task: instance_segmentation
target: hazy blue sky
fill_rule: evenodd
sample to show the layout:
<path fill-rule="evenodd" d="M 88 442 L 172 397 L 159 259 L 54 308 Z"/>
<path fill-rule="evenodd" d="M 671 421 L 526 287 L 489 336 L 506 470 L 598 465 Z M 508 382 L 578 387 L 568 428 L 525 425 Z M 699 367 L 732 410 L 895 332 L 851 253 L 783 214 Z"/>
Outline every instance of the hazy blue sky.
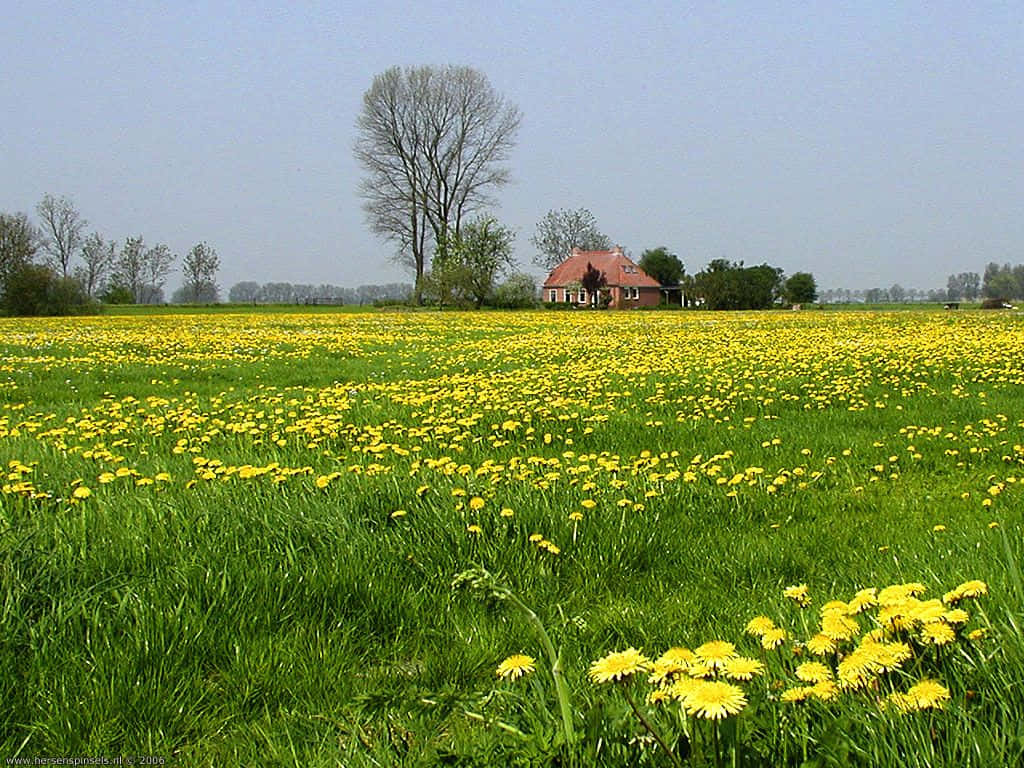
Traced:
<path fill-rule="evenodd" d="M 1024 11 L 1019 2 L 696 3 L 396 2 L 6 3 L 0 32 L 0 210 L 29 212 L 45 192 L 71 197 L 97 230 L 120 241 L 134 233 L 183 253 L 197 240 L 207 240 L 222 256 L 221 286 L 243 279 L 355 284 L 408 279 L 388 258 L 392 249 L 369 233 L 356 193 L 359 170 L 352 157 L 355 118 L 374 75 L 393 65 L 464 64 L 479 68 L 524 114 L 512 167 L 514 182 L 500 193 L 495 214 L 518 232 L 517 253 L 525 264 L 534 255 L 529 240 L 538 219 L 550 208 L 590 207 L 606 233 L 635 253 L 662 244 L 679 253 L 692 273 L 716 256 L 815 272 L 820 287 L 940 286 L 951 271 L 982 270 L 986 261 L 1024 262 Z"/>

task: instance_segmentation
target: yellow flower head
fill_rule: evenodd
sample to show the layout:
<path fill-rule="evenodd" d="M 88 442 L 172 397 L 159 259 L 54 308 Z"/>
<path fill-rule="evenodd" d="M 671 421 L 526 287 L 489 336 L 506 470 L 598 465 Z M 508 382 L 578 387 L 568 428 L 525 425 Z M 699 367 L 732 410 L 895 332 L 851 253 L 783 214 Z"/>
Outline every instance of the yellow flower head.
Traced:
<path fill-rule="evenodd" d="M 799 680 L 809 683 L 817 683 L 830 680 L 832 679 L 832 670 L 827 666 L 818 662 L 806 662 L 796 667 L 796 675 Z"/>
<path fill-rule="evenodd" d="M 754 618 L 749 621 L 744 629 L 746 633 L 760 638 L 765 632 L 770 630 L 775 629 L 775 624 L 771 618 L 762 615 Z"/>
<path fill-rule="evenodd" d="M 763 664 L 759 660 L 739 656 L 727 659 L 724 665 L 724 670 L 725 676 L 731 679 L 745 681 L 751 680 L 754 676 L 759 675 L 763 672 L 764 668 Z"/>
<path fill-rule="evenodd" d="M 635 674 L 646 671 L 651 661 L 638 650 L 631 647 L 624 651 L 611 653 L 601 659 L 592 662 L 588 674 L 592 682 L 601 683 L 624 680 Z"/>
<path fill-rule="evenodd" d="M 811 604 L 811 600 L 809 596 L 809 590 L 806 584 L 797 585 L 786 587 L 783 592 L 784 597 L 792 600 L 797 603 L 800 607 L 806 607 Z"/>
<path fill-rule="evenodd" d="M 772 650 L 779 647 L 786 639 L 787 635 L 786 630 L 779 628 L 775 628 L 765 631 L 761 636 L 761 646 L 766 650 Z"/>
<path fill-rule="evenodd" d="M 747 701 L 742 689 L 736 685 L 719 681 L 698 683 L 685 699 L 684 706 L 688 713 L 700 718 L 717 720 L 739 713 L 746 705 Z"/>
<path fill-rule="evenodd" d="M 940 646 L 954 642 L 956 638 L 954 630 L 942 620 L 939 621 L 927 622 L 923 624 L 920 632 L 921 641 L 926 644 Z"/>
<path fill-rule="evenodd" d="M 714 669 L 719 669 L 723 667 L 726 661 L 736 656 L 736 650 L 734 645 L 726 641 L 717 640 L 705 643 L 694 650 L 698 661 Z"/>
<path fill-rule="evenodd" d="M 950 692 L 946 687 L 934 680 L 924 679 L 909 689 L 906 693 L 906 699 L 912 703 L 914 708 L 918 710 L 931 709 L 942 709 L 950 699 Z"/>
<path fill-rule="evenodd" d="M 515 680 L 527 674 L 532 673 L 535 669 L 535 659 L 530 656 L 522 654 L 515 654 L 508 657 L 499 664 L 496 671 L 497 676 L 504 679 Z"/>

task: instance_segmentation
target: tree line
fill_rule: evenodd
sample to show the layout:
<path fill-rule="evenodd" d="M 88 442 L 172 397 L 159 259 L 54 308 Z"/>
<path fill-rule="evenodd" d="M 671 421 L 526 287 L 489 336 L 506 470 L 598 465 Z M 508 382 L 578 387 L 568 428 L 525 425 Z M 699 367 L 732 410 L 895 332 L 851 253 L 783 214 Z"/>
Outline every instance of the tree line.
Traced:
<path fill-rule="evenodd" d="M 262 284 L 252 281 L 243 281 L 234 284 L 229 291 L 228 300 L 233 303 L 268 304 L 328 304 L 365 305 L 383 301 L 408 301 L 413 291 L 413 286 L 406 283 L 391 283 L 380 285 L 362 285 L 355 288 L 349 288 L 328 284 L 294 284 L 287 282 L 267 282 Z"/>
<path fill-rule="evenodd" d="M 128 237 L 122 244 L 106 239 L 97 230 L 87 234 L 89 224 L 69 199 L 46 194 L 36 207 L 37 222 L 24 213 L 0 213 L 0 307 L 5 313 L 17 315 L 70 314 L 94 311 L 99 303 L 163 303 L 166 281 L 180 259 L 164 244 L 147 245 L 142 236 Z M 205 303 L 218 301 L 217 273 L 220 265 L 215 249 L 200 241 L 181 260 L 183 282 L 172 298 L 180 303 Z"/>

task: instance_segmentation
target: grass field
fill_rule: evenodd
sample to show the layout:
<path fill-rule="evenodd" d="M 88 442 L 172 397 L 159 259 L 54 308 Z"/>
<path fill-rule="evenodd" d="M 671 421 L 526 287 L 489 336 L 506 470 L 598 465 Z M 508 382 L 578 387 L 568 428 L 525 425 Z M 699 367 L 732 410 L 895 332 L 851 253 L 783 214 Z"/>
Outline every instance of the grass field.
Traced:
<path fill-rule="evenodd" d="M 1024 591 L 1020 572 L 1024 450 L 1024 315 L 979 312 L 625 313 L 322 313 L 172 314 L 0 322 L 0 665 L 0 757 L 155 755 L 177 765 L 1013 765 L 1024 756 Z"/>

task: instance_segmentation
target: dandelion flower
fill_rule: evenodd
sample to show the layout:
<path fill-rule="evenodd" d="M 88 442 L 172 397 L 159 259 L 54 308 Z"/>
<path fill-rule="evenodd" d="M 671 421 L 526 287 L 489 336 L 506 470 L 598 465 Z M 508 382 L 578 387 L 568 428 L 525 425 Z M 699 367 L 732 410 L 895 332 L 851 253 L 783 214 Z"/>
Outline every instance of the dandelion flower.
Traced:
<path fill-rule="evenodd" d="M 766 650 L 772 650 L 780 646 L 786 639 L 787 635 L 784 629 L 778 628 L 774 628 L 763 633 L 761 637 L 761 645 Z"/>
<path fill-rule="evenodd" d="M 946 622 L 954 626 L 964 624 L 968 621 L 970 617 L 966 610 L 960 609 L 952 609 L 943 614 L 942 619 Z"/>
<path fill-rule="evenodd" d="M 948 644 L 955 641 L 955 633 L 953 629 L 943 621 L 936 621 L 923 624 L 920 634 L 921 641 L 926 644 L 940 646 Z"/>
<path fill-rule="evenodd" d="M 934 680 L 924 679 L 909 689 L 906 693 L 907 699 L 913 702 L 916 709 L 942 709 L 950 698 L 950 692 L 946 687 Z"/>
<path fill-rule="evenodd" d="M 739 713 L 746 705 L 747 701 L 742 689 L 734 684 L 718 681 L 700 683 L 686 698 L 684 705 L 688 713 L 701 718 L 718 720 Z"/>
<path fill-rule="evenodd" d="M 955 603 L 966 598 L 975 598 L 988 594 L 988 588 L 985 582 L 978 580 L 972 580 L 963 583 L 944 595 L 943 601 L 947 603 Z"/>
<path fill-rule="evenodd" d="M 797 585 L 786 587 L 783 592 L 784 597 L 792 600 L 797 603 L 800 607 L 806 607 L 810 605 L 811 601 L 809 594 L 809 590 L 806 584 Z"/>
<path fill-rule="evenodd" d="M 727 660 L 724 666 L 724 674 L 731 679 L 745 681 L 751 680 L 754 676 L 759 675 L 763 672 L 764 666 L 760 661 L 746 657 L 737 656 Z"/>
<path fill-rule="evenodd" d="M 831 612 L 824 616 L 821 623 L 821 633 L 836 641 L 850 640 L 860 632 L 860 627 L 856 621 L 845 615 L 835 612 Z"/>
<path fill-rule="evenodd" d="M 819 662 L 806 662 L 796 667 L 796 675 L 799 680 L 810 683 L 817 683 L 830 680 L 832 679 L 832 672 L 829 667 Z"/>
<path fill-rule="evenodd" d="M 858 591 L 848 604 L 852 613 L 860 613 L 878 604 L 877 595 L 877 589 L 873 587 L 864 589 Z"/>
<path fill-rule="evenodd" d="M 835 652 L 837 648 L 836 642 L 825 634 L 819 633 L 809 640 L 806 644 L 807 649 L 815 655 L 822 656 Z"/>
<path fill-rule="evenodd" d="M 746 633 L 754 636 L 761 637 L 767 631 L 775 629 L 775 624 L 771 618 L 762 615 L 754 618 L 749 621 L 744 629 Z"/>
<path fill-rule="evenodd" d="M 823 680 L 811 686 L 811 695 L 816 698 L 823 701 L 830 701 L 837 697 L 839 693 L 839 689 L 833 681 L 829 680 Z"/>
<path fill-rule="evenodd" d="M 475 511 L 483 508 L 485 504 L 483 497 L 475 496 L 470 499 L 469 505 L 470 509 Z"/>
<path fill-rule="evenodd" d="M 527 674 L 532 673 L 535 669 L 535 659 L 530 656 L 522 654 L 515 654 L 508 657 L 499 664 L 496 671 L 497 676 L 504 679 L 515 680 Z"/>
<path fill-rule="evenodd" d="M 92 492 L 87 486 L 81 485 L 76 487 L 72 494 L 75 499 L 85 499 L 92 495 Z"/>
<path fill-rule="evenodd" d="M 734 645 L 726 641 L 717 640 L 705 643 L 694 650 L 698 660 L 704 664 L 716 670 L 722 668 L 727 660 L 736 656 L 736 650 Z"/>
<path fill-rule="evenodd" d="M 780 697 L 781 701 L 788 703 L 799 703 L 807 700 L 812 694 L 813 686 L 801 686 L 784 690 Z"/>
<path fill-rule="evenodd" d="M 592 682 L 601 683 L 623 680 L 635 674 L 646 671 L 651 661 L 638 650 L 632 647 L 624 651 L 611 653 L 591 664 L 588 674 Z"/>

